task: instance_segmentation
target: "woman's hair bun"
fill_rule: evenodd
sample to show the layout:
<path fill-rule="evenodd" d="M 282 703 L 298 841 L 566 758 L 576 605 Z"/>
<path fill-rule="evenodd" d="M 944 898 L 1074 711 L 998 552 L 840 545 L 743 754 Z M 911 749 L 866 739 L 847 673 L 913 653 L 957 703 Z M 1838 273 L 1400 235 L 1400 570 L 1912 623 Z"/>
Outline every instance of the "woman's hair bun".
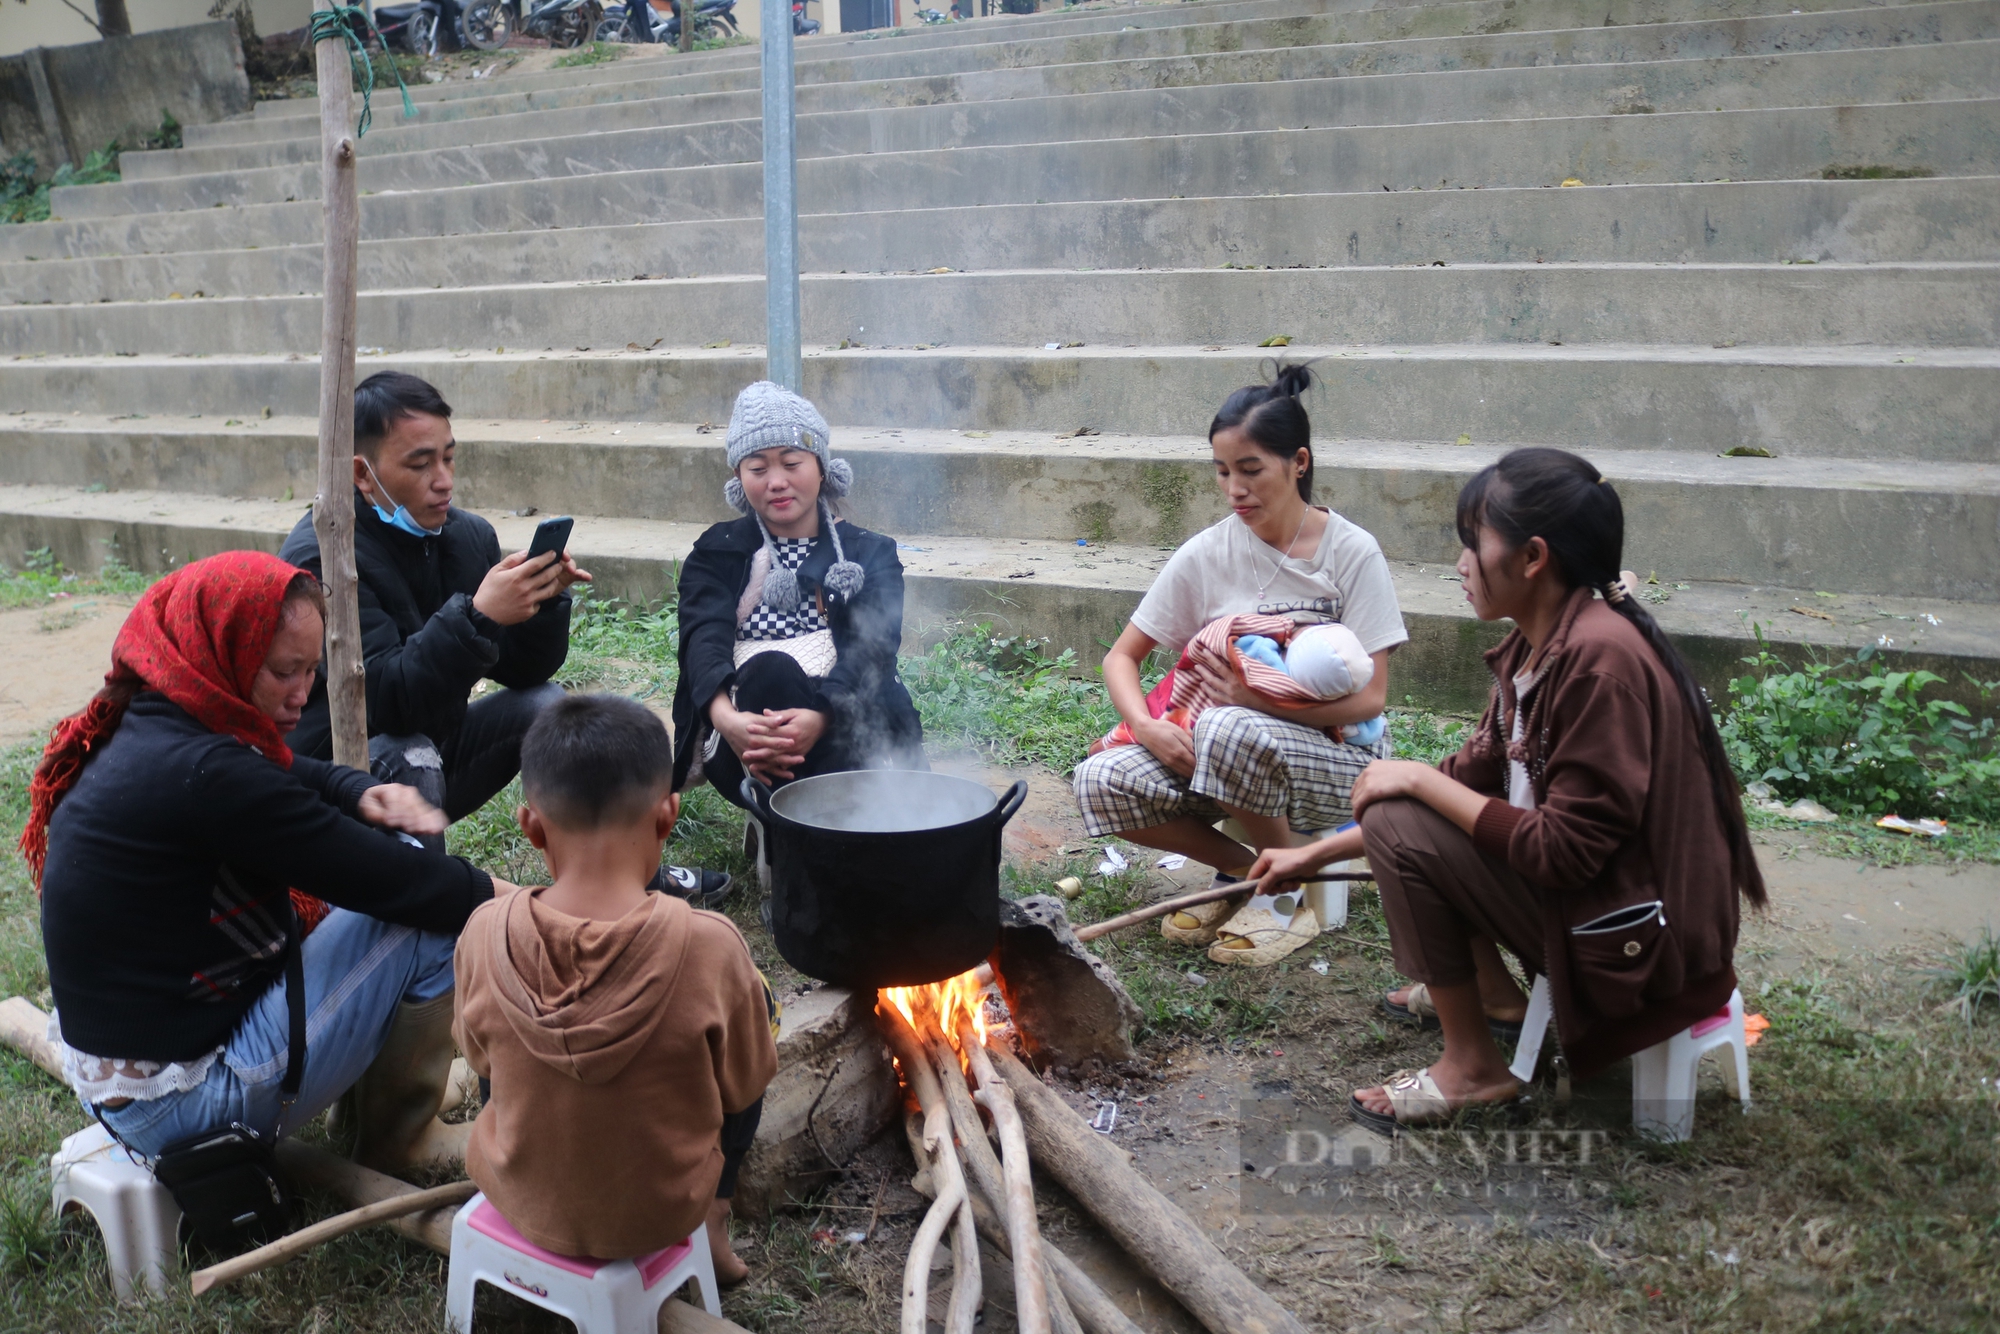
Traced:
<path fill-rule="evenodd" d="M 1309 363 L 1287 364 L 1281 363 L 1276 365 L 1270 387 L 1276 394 L 1294 398 L 1300 397 L 1313 386 L 1315 379 Z"/>

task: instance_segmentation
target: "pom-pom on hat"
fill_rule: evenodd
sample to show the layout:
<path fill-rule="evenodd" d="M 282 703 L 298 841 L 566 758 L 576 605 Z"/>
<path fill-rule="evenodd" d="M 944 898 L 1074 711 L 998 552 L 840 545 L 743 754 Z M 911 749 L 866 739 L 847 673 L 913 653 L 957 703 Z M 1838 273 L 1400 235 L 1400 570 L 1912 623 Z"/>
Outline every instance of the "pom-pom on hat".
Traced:
<path fill-rule="evenodd" d="M 740 513 L 754 514 L 736 472 L 745 459 L 761 451 L 782 447 L 814 453 L 821 464 L 822 482 L 818 506 L 822 531 L 834 543 L 835 561 L 825 577 L 825 591 L 846 601 L 859 593 L 864 583 L 862 566 L 846 559 L 827 497 L 840 498 L 849 493 L 854 475 L 848 461 L 830 456 L 830 429 L 813 403 L 769 380 L 748 385 L 735 399 L 727 434 L 726 462 L 732 474 L 725 485 L 724 500 Z M 776 611 L 791 612 L 798 607 L 799 593 L 795 573 L 777 561 L 775 545 L 760 515 L 756 517 L 770 560 L 762 601 Z"/>

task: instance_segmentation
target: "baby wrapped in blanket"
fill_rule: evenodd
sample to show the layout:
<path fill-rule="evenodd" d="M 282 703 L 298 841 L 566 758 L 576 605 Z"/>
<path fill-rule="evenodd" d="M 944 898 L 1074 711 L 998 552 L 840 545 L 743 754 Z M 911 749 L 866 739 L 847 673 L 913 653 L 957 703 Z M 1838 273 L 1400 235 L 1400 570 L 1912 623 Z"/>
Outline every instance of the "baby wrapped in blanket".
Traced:
<path fill-rule="evenodd" d="M 1145 697 L 1150 715 L 1191 730 L 1198 715 L 1214 703 L 1191 670 L 1190 652 L 1197 643 L 1227 658 L 1246 686 L 1269 701 L 1273 715 L 1328 703 L 1366 688 L 1373 678 L 1374 663 L 1353 631 L 1338 623 L 1300 625 L 1286 617 L 1251 614 L 1218 618 L 1204 626 L 1184 650 L 1177 664 Z M 1361 747 L 1371 747 L 1379 741 L 1387 723 L 1384 715 L 1326 730 L 1330 738 Z M 1123 721 L 1091 746 L 1090 754 L 1136 741 Z"/>

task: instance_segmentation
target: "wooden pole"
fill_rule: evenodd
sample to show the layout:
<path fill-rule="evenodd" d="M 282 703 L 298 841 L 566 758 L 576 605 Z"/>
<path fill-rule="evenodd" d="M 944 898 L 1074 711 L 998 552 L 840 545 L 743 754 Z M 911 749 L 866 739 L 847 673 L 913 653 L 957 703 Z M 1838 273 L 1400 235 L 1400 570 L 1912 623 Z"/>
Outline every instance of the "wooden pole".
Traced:
<path fill-rule="evenodd" d="M 1151 1276 L 1170 1292 L 1214 1334 L 1306 1334 L 1302 1324 L 1226 1259 L 1200 1226 L 1134 1171 L 1115 1150 L 1013 1055 L 996 1046 L 990 1049 L 992 1060 L 1014 1094 L 1036 1163 L 1060 1181 Z"/>
<path fill-rule="evenodd" d="M 365 674 L 361 651 L 354 542 L 353 411 L 359 218 L 351 68 L 346 41 L 329 37 L 315 46 L 321 122 L 324 268 L 317 485 L 313 519 L 330 609 L 326 628 L 327 678 L 334 762 L 364 771 L 368 769 Z M 315 10 L 331 10 L 333 0 L 315 0 Z"/>
<path fill-rule="evenodd" d="M 1154 903 L 1113 918 L 1075 928 L 1075 935 L 1079 941 L 1086 942 L 1108 933 L 1160 917 L 1184 908 L 1235 897 L 1248 893 L 1249 886 L 1240 883 L 1230 886 L 1209 888 Z M 1372 882 L 1375 878 L 1369 873 L 1338 872 L 1312 875 L 1311 880 L 1335 880 Z"/>
<path fill-rule="evenodd" d="M 196 1296 L 250 1274 L 275 1267 L 323 1243 L 372 1224 L 444 1207 L 461 1205 L 479 1191 L 471 1181 L 461 1181 L 382 1200 L 336 1215 L 221 1263 L 196 1271 L 191 1277 L 191 1292 Z"/>

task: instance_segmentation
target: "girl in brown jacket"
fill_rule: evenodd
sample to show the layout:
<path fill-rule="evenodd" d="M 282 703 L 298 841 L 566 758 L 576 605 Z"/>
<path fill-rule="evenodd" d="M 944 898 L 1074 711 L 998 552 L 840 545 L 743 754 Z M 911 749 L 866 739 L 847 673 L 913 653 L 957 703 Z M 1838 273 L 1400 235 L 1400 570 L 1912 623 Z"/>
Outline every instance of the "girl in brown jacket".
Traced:
<path fill-rule="evenodd" d="M 1353 1095 L 1355 1117 L 1380 1130 L 1435 1120 L 1472 1104 L 1510 1101 L 1520 1095 L 1488 1022 L 1525 1006 L 1494 945 L 1514 952 L 1531 975 L 1548 975 L 1561 1048 L 1579 1078 L 1663 1040 L 1723 1007 L 1736 984 L 1732 963 L 1740 894 L 1761 906 L 1767 897 L 1742 814 L 1739 792 L 1705 698 L 1680 657 L 1619 575 L 1624 515 L 1616 492 L 1585 459 L 1554 449 L 1517 450 L 1473 476 L 1458 499 L 1459 573 L 1480 620 L 1510 619 L 1516 628 L 1486 658 L 1496 678 L 1492 702 L 1469 742 L 1435 769 L 1414 761 L 1376 760 L 1353 788 L 1360 827 L 1302 849 L 1267 852 L 1253 870 L 1266 891 L 1364 851 L 1378 879 L 1398 971 L 1424 985 L 1444 1036 L 1444 1055 L 1429 1069 Z"/>

